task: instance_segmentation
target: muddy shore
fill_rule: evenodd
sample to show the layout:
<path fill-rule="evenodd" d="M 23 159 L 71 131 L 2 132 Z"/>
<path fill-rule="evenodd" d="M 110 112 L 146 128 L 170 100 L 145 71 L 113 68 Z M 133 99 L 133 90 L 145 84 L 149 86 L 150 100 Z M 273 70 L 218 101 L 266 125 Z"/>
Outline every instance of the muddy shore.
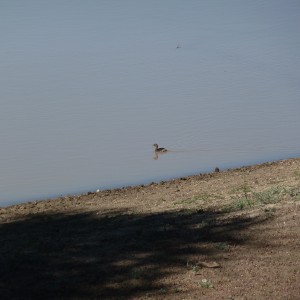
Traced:
<path fill-rule="evenodd" d="M 87 193 L 79 196 L 67 196 L 49 200 L 29 202 L 0 209 L 0 289 L 1 299 L 300 299 L 300 158 L 295 158 L 206 174 L 192 176 L 141 186 Z"/>

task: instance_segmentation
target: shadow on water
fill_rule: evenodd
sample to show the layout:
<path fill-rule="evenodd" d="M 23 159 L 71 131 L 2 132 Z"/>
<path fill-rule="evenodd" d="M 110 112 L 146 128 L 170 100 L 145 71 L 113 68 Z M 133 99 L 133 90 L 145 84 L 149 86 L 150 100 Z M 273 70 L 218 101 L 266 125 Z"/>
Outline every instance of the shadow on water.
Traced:
<path fill-rule="evenodd" d="M 46 214 L 32 215 L 28 218 L 0 225 L 0 287 L 1 299 L 89 299 L 128 298 L 169 288 L 162 280 L 171 274 L 176 274 L 176 269 L 186 266 L 188 258 L 194 255 L 203 255 L 212 259 L 216 259 L 218 254 L 217 250 L 208 250 L 205 244 L 225 241 L 232 244 L 241 244 L 246 241 L 239 233 L 246 228 L 263 220 L 243 217 L 221 220 L 222 213 L 211 211 L 187 211 L 183 211 L 149 214 L 132 214 L 122 211 L 91 213 L 61 214 Z"/>

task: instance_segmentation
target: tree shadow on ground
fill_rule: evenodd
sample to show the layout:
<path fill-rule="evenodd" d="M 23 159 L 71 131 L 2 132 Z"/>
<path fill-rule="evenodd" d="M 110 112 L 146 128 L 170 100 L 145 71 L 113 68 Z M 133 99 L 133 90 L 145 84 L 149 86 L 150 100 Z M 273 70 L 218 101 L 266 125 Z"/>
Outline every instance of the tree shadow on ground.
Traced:
<path fill-rule="evenodd" d="M 162 279 L 186 265 L 190 255 L 204 255 L 214 260 L 218 252 L 203 246 L 208 243 L 217 243 L 224 242 L 232 244 L 241 244 L 245 242 L 241 232 L 246 228 L 264 220 L 257 218 L 242 217 L 234 218 L 224 218 L 221 212 L 197 210 L 199 211 L 182 211 L 146 214 L 134 214 L 124 211 L 66 214 L 41 214 L 29 216 L 25 219 L 0 225 L 0 287 L 1 299 L 97 299 L 128 298 L 167 288 L 166 284 L 162 284 Z"/>

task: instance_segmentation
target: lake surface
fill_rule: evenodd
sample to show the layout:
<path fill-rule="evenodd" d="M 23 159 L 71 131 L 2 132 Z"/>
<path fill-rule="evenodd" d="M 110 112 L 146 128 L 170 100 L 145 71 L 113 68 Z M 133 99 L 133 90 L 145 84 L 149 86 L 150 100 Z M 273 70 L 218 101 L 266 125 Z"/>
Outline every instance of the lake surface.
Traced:
<path fill-rule="evenodd" d="M 0 207 L 21 202 L 95 190 L 141 184 L 194 174 L 213 171 L 216 166 L 222 169 L 292 157 L 300 156 L 300 1 L 294 1 L 182 1 L 90 1 L 25 1 L 9 1 L 1 4 L 0 17 L 1 44 L 0 49 L 0 168 Z M 154 143 L 172 150 L 154 160 Z"/>

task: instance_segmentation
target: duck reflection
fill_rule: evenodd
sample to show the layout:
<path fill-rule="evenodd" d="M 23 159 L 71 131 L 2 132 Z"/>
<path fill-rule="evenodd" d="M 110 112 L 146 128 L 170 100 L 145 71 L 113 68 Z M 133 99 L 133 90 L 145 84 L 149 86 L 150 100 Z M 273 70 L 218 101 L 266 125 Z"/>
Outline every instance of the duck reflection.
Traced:
<path fill-rule="evenodd" d="M 159 148 L 158 145 L 159 144 L 153 144 L 154 148 L 155 146 L 154 155 L 154 159 L 156 160 L 158 159 L 158 155 L 161 154 L 168 152 L 169 151 L 165 148 L 161 148 L 163 147 Z"/>

